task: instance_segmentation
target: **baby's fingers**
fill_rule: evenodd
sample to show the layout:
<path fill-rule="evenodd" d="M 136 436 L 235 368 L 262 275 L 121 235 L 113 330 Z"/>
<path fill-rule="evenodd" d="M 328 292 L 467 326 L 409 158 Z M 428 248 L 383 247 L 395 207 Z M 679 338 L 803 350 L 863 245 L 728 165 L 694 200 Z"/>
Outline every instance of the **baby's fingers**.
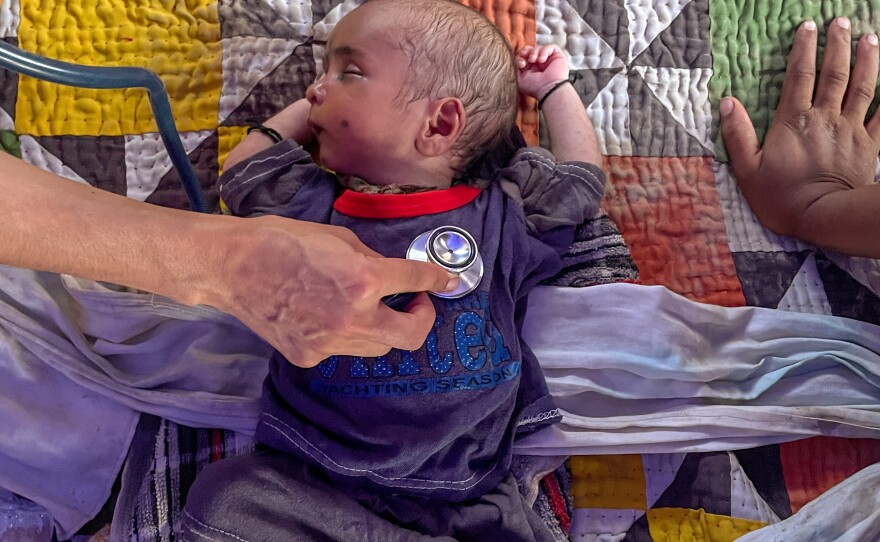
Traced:
<path fill-rule="evenodd" d="M 534 46 L 525 46 L 517 51 L 515 60 L 517 68 L 524 68 L 528 65 L 530 61 L 528 60 L 529 56 L 535 48 Z"/>

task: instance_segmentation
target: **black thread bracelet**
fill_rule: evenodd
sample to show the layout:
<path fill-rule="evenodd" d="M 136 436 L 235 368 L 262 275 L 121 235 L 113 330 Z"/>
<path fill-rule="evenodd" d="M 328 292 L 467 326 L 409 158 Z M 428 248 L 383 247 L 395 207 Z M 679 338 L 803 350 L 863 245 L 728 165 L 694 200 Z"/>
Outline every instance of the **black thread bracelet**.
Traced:
<path fill-rule="evenodd" d="M 250 134 L 252 132 L 257 131 L 263 134 L 272 139 L 274 143 L 282 142 L 283 138 L 277 131 L 258 122 L 253 120 L 247 120 L 246 123 L 249 126 L 247 130 L 247 134 Z"/>
<path fill-rule="evenodd" d="M 562 86 L 569 83 L 569 79 L 565 79 L 558 82 L 548 91 L 542 97 L 538 102 L 537 106 L 539 110 L 542 109 L 542 106 L 546 99 L 556 90 Z"/>
<path fill-rule="evenodd" d="M 574 82 L 582 78 L 583 76 L 580 71 L 572 70 L 569 73 L 569 77 L 556 83 L 551 89 L 544 94 L 538 102 L 537 108 L 540 110 L 542 106 L 545 101 L 552 93 L 565 84 L 568 83 L 574 84 Z"/>

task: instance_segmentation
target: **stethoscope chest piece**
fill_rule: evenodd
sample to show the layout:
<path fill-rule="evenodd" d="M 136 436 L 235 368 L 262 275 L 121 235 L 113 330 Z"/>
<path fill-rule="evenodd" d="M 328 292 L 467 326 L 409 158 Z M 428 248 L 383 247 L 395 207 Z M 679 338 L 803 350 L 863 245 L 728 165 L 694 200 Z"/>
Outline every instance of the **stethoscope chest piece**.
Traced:
<path fill-rule="evenodd" d="M 459 285 L 454 291 L 440 292 L 431 292 L 432 295 L 444 298 L 460 298 L 470 293 L 478 286 L 483 274 L 483 263 L 475 241 L 471 235 L 463 229 L 453 226 L 442 226 L 433 230 L 425 232 L 417 237 L 411 244 L 406 255 L 407 259 L 429 262 L 437 264 L 451 272 L 459 274 L 460 280 Z"/>

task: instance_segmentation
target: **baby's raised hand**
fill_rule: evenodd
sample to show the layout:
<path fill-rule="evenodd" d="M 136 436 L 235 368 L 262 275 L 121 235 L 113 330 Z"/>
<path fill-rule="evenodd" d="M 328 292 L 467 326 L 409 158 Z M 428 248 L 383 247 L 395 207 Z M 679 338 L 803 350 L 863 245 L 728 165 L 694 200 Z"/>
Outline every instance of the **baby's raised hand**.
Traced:
<path fill-rule="evenodd" d="M 566 56 L 562 49 L 555 45 L 525 46 L 516 53 L 516 63 L 518 70 L 518 86 L 521 93 L 539 99 L 557 83 L 568 78 L 569 74 L 569 64 Z"/>

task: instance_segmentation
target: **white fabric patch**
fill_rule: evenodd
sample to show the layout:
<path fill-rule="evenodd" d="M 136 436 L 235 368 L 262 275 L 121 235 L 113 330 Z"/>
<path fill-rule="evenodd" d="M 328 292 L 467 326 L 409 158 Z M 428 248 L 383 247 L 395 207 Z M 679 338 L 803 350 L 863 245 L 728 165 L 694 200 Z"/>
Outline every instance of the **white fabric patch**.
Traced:
<path fill-rule="evenodd" d="M 125 150 L 127 197 L 144 202 L 156 189 L 163 176 L 171 170 L 172 166 L 166 147 L 157 133 L 125 135 Z M 213 133 L 209 130 L 193 132 L 184 132 L 180 134 L 182 143 L 186 154 L 192 152 L 208 137 Z"/>
<path fill-rule="evenodd" d="M 743 470 L 735 454 L 728 452 L 731 468 L 730 476 L 731 484 L 731 516 L 770 524 L 777 523 L 780 519 L 765 500 L 761 497 L 752 482 Z"/>
<path fill-rule="evenodd" d="M 14 131 L 15 129 L 14 121 L 8 112 L 0 108 L 0 130 L 9 130 Z M 14 74 L 10 76 L 15 76 Z"/>
<path fill-rule="evenodd" d="M 565 0 L 537 0 L 536 5 L 537 35 L 536 44 L 541 45 L 555 44 L 562 48 L 568 55 L 571 69 L 576 70 L 584 69 L 615 68 L 623 67 L 625 63 L 617 57 L 615 52 L 580 16 Z"/>
<path fill-rule="evenodd" d="M 627 64 L 643 52 L 658 35 L 669 26 L 691 0 L 624 0 L 624 6 L 629 15 L 629 25 L 630 43 L 629 58 L 624 59 Z"/>
<path fill-rule="evenodd" d="M 33 136 L 25 135 L 20 135 L 19 137 L 22 159 L 27 162 L 43 169 L 77 182 L 84 184 L 90 184 L 66 165 L 62 163 L 60 159 L 40 145 Z"/>
<path fill-rule="evenodd" d="M 630 527 L 645 514 L 645 510 L 625 509 L 609 509 L 577 508 L 572 510 L 571 525 L 569 537 L 572 542 L 618 542 L 623 540 Z"/>
<path fill-rule="evenodd" d="M 646 483 L 646 495 L 647 507 L 652 508 L 666 490 L 673 482 L 687 454 L 679 453 L 669 453 L 667 454 L 642 454 L 642 462 Z"/>
<path fill-rule="evenodd" d="M 711 137 L 712 116 L 708 85 L 713 73 L 711 69 L 658 68 L 643 66 L 634 66 L 633 70 L 640 74 L 652 93 L 682 127 L 704 147 L 714 153 L 714 144 Z"/>
<path fill-rule="evenodd" d="M 629 156 L 633 155 L 632 140 L 629 127 L 630 120 L 628 86 L 628 76 L 624 73 L 617 73 L 599 93 L 587 109 L 587 113 L 594 125 L 602 154 L 609 155 Z"/>
<path fill-rule="evenodd" d="M 818 271 L 814 254 L 810 254 L 804 262 L 783 297 L 777 305 L 777 309 L 816 314 L 823 314 L 832 315 L 832 309 L 827 298 L 823 283 Z"/>
<path fill-rule="evenodd" d="M 303 39 L 309 36 L 311 32 L 312 14 L 312 7 L 310 2 L 302 0 L 264 0 L 264 2 L 271 6 L 274 12 L 293 27 Z"/>
<path fill-rule="evenodd" d="M 0 38 L 15 37 L 19 26 L 20 18 L 20 5 L 19 0 L 5 0 L 0 3 Z"/>

